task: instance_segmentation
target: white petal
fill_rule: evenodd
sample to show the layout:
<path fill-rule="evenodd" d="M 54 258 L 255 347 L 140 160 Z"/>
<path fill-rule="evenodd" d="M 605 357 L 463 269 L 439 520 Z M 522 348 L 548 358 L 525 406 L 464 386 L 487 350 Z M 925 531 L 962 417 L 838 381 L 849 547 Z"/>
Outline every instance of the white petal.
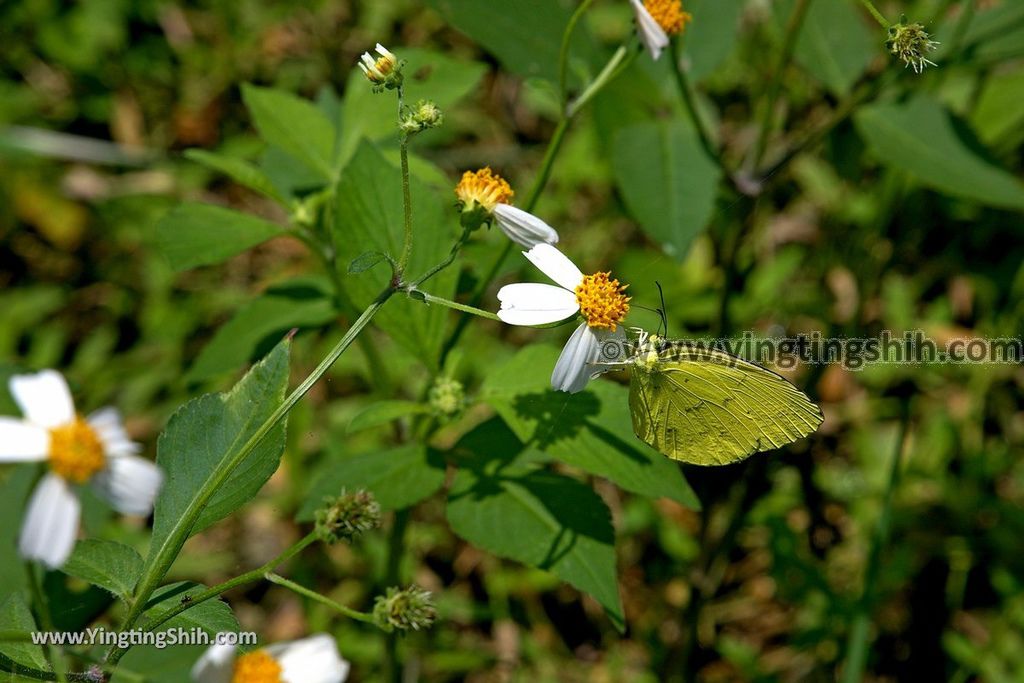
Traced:
<path fill-rule="evenodd" d="M 551 383 L 553 389 L 566 392 L 575 393 L 583 390 L 594 371 L 594 367 L 589 364 L 596 360 L 600 354 L 600 343 L 598 338 L 587 324 L 583 323 L 574 332 L 566 343 L 552 372 Z"/>
<path fill-rule="evenodd" d="M 635 12 L 638 30 L 641 41 L 649 51 L 654 61 L 659 58 L 663 49 L 669 45 L 669 37 L 645 7 L 640 0 L 631 0 Z"/>
<path fill-rule="evenodd" d="M 519 245 L 529 249 L 541 243 L 557 244 L 559 240 L 558 234 L 554 229 L 541 219 L 525 211 L 504 203 L 497 205 L 493 212 L 499 227 L 509 238 Z"/>
<path fill-rule="evenodd" d="M 146 516 L 152 511 L 155 498 L 163 482 L 163 471 L 154 463 L 134 455 L 110 456 L 105 467 L 93 478 L 93 485 L 98 493 L 110 502 L 113 507 L 121 513 Z"/>
<path fill-rule="evenodd" d="M 528 252 L 524 252 L 524 256 L 540 270 L 555 282 L 570 291 L 574 291 L 583 279 L 583 274 L 569 259 L 556 248 L 548 244 L 539 244 L 531 248 Z"/>
<path fill-rule="evenodd" d="M 73 421 L 75 417 L 74 405 L 70 391 L 62 375 L 54 370 L 46 370 L 30 375 L 15 375 L 10 378 L 9 387 L 11 394 L 20 407 L 25 418 L 36 425 L 49 429 Z"/>
<path fill-rule="evenodd" d="M 31 496 L 19 539 L 19 552 L 23 559 L 40 561 L 51 569 L 60 568 L 68 558 L 73 548 L 79 527 L 80 509 L 79 501 L 69 486 L 60 476 L 51 473 L 44 476 Z"/>
<path fill-rule="evenodd" d="M 38 461 L 46 458 L 49 450 L 50 437 L 47 430 L 34 424 L 18 419 L 0 416 L 0 463 Z"/>
<path fill-rule="evenodd" d="M 504 323 L 516 325 L 535 325 L 551 323 L 566 319 L 580 310 L 575 294 L 560 287 L 538 283 L 520 283 L 503 286 L 497 294 L 502 306 L 497 315 Z"/>
<path fill-rule="evenodd" d="M 141 445 L 130 440 L 124 428 L 120 414 L 115 408 L 105 408 L 90 414 L 86 421 L 96 432 L 103 444 L 105 454 L 115 456 L 134 454 L 141 451 Z"/>
<path fill-rule="evenodd" d="M 281 678 L 284 683 L 341 683 L 347 679 L 350 664 L 340 656 L 334 638 L 324 633 L 304 639 L 288 643 L 282 643 L 269 646 L 266 651 L 282 666 Z"/>
<path fill-rule="evenodd" d="M 236 656 L 236 649 L 234 645 L 215 644 L 207 649 L 193 667 L 191 671 L 191 679 L 196 683 L 230 683 L 233 676 L 234 663 Z"/>

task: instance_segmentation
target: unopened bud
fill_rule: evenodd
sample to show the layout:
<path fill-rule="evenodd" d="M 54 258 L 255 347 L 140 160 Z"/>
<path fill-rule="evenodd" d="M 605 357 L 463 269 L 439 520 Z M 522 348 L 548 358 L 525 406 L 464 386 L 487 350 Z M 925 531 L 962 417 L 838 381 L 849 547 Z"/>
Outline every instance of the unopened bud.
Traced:
<path fill-rule="evenodd" d="M 316 512 L 316 527 L 321 539 L 325 542 L 331 544 L 341 541 L 350 542 L 366 532 L 379 527 L 381 523 L 381 508 L 372 494 L 362 489 L 351 493 L 342 492 L 339 497 L 325 499 L 325 505 Z"/>
<path fill-rule="evenodd" d="M 464 407 L 465 399 L 464 386 L 456 380 L 443 376 L 436 379 L 428 394 L 429 403 L 434 410 L 441 415 L 448 416 L 456 414 Z"/>
<path fill-rule="evenodd" d="M 430 101 L 421 100 L 410 110 L 404 115 L 400 124 L 400 129 L 407 134 L 414 134 L 432 128 L 440 126 L 443 122 L 443 114 L 436 104 Z"/>
<path fill-rule="evenodd" d="M 430 627 L 436 619 L 437 614 L 430 592 L 413 585 L 403 589 L 392 587 L 387 589 L 386 595 L 377 597 L 373 612 L 375 622 L 382 628 L 388 631 L 396 629 L 403 631 L 424 629 Z"/>

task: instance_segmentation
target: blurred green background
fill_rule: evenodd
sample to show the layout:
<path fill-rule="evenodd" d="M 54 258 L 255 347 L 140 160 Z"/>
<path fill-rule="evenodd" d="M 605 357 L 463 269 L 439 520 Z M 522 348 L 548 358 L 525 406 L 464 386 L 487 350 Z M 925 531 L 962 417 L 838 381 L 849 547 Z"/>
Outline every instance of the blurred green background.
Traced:
<path fill-rule="evenodd" d="M 269 160 L 242 99 L 242 83 L 271 86 L 314 100 L 339 128 L 343 158 L 369 138 L 395 159 L 390 123 L 354 64 L 378 40 L 406 59 L 416 96 L 431 96 L 446 110 L 445 127 L 416 139 L 417 175 L 447 213 L 444 244 L 458 236 L 451 189 L 462 171 L 490 164 L 525 197 L 558 117 L 557 53 L 572 4 L 549 0 L 311 1 L 22 0 L 0 4 L 0 374 L 52 366 L 66 373 L 82 409 L 117 404 L 151 457 L 157 435 L 176 406 L 203 391 L 224 389 L 290 327 L 302 327 L 293 354 L 293 378 L 305 375 L 339 337 L 346 318 L 315 304 L 296 310 L 282 288 L 326 288 L 315 259 L 294 239 L 276 238 L 218 265 L 175 271 L 162 248 L 156 225 L 182 199 L 212 202 L 282 223 L 287 213 L 260 195 L 182 155 L 195 147 L 254 161 L 298 183 L 302 171 Z M 880 365 L 855 372 L 836 366 L 799 367 L 792 379 L 823 405 L 827 422 L 810 440 L 729 468 L 684 470 L 704 509 L 638 496 L 598 479 L 593 484 L 612 512 L 626 632 L 618 633 L 596 602 L 544 572 L 497 558 L 452 534 L 442 496 L 432 495 L 388 521 L 408 525 L 402 568 L 391 569 L 387 535 L 304 555 L 288 574 L 347 604 L 363 605 L 393 570 L 437 593 L 442 619 L 432 630 L 400 640 L 407 681 L 831 681 L 842 677 L 853 624 L 869 616 L 867 681 L 1024 681 L 1024 372 L 1019 365 Z M 728 165 L 748 171 L 779 57 L 791 46 L 761 170 L 796 150 L 752 198 L 732 191 L 698 143 L 666 63 L 642 55 L 575 121 L 536 212 L 561 232 L 563 249 L 587 272 L 610 268 L 645 306 L 658 306 L 656 280 L 665 288 L 672 334 L 820 332 L 850 337 L 921 328 L 934 338 L 1021 336 L 1024 319 L 1024 163 L 1024 5 L 1016 0 L 880 2 L 886 16 L 923 22 L 942 44 L 921 77 L 890 58 L 883 31 L 851 0 L 813 0 L 796 41 L 785 38 L 794 0 L 701 0 L 684 3 L 695 16 L 684 37 L 684 63 Z M 340 460 L 402 443 L 401 428 L 349 431 L 351 418 L 379 399 L 420 398 L 436 374 L 404 341 L 375 330 L 387 377 L 374 376 L 362 353 L 348 353 L 292 415 L 284 464 L 254 504 L 190 542 L 170 577 L 214 584 L 269 559 L 301 534 L 294 515 Z M 261 585 L 227 595 L 241 624 L 271 642 L 330 627 L 357 680 L 380 680 L 384 638 L 279 589 Z M 445 369 L 474 396 L 519 346 L 562 341 L 566 331 L 512 329 L 473 320 Z M 634 30 L 626 0 L 597 0 L 574 38 L 569 81 L 577 89 Z M 12 545 L 31 476 L 20 469 L 0 468 L 0 543 Z M 465 299 L 504 244 L 495 230 L 473 238 L 454 288 Z M 86 532 L 145 548 L 147 531 L 87 505 Z M 476 404 L 433 436 L 436 448 L 448 449 L 473 429 L 500 429 L 486 404 Z M 103 600 L 72 585 L 61 619 L 77 629 L 103 611 Z M 870 555 L 902 429 L 906 427 L 901 474 L 892 494 L 887 542 Z M 539 278 L 518 259 L 508 260 L 501 281 Z M 3 566 L 0 599 L 21 585 L 17 570 Z M 639 310 L 630 322 L 654 329 L 658 317 Z"/>

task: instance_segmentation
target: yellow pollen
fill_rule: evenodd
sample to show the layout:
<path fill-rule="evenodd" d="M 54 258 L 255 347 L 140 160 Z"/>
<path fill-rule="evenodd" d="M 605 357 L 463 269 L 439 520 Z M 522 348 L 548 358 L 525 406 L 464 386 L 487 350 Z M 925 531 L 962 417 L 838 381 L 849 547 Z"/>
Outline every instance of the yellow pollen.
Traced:
<path fill-rule="evenodd" d="M 687 22 L 691 20 L 692 16 L 683 10 L 681 0 L 644 0 L 644 6 L 655 20 L 668 35 L 674 35 L 682 32 Z"/>
<path fill-rule="evenodd" d="M 375 62 L 375 68 L 381 72 L 385 76 L 389 75 L 397 65 L 395 60 L 387 56 L 379 56 Z"/>
<path fill-rule="evenodd" d="M 510 203 L 514 193 L 508 182 L 498 175 L 493 173 L 488 166 L 475 172 L 466 171 L 455 189 L 455 193 L 465 209 L 472 210 L 474 202 L 481 205 L 488 213 L 492 212 L 498 203 Z"/>
<path fill-rule="evenodd" d="M 617 279 L 610 279 L 608 272 L 599 272 L 594 274 L 584 276 L 582 281 L 575 289 L 576 297 L 582 314 L 591 328 L 602 328 L 615 331 L 618 324 L 622 322 L 629 310 L 630 297 L 624 295 L 627 285 L 621 285 Z"/>
<path fill-rule="evenodd" d="M 93 428 L 79 416 L 74 421 L 50 430 L 49 464 L 53 471 L 67 480 L 77 483 L 83 483 L 104 467 L 106 461 L 101 440 Z"/>
<path fill-rule="evenodd" d="M 281 683 L 282 667 L 268 654 L 262 649 L 237 657 L 234 666 L 234 672 L 230 683 Z"/>

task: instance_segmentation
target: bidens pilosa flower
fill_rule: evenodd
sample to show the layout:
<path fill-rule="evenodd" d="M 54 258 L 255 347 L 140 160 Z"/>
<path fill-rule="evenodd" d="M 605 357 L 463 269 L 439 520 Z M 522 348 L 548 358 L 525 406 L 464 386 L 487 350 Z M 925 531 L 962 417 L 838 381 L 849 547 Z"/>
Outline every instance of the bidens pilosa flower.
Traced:
<path fill-rule="evenodd" d="M 887 45 L 891 53 L 903 61 L 906 67 L 911 67 L 918 75 L 928 66 L 936 66 L 935 62 L 924 57 L 925 53 L 935 50 L 939 43 L 930 39 L 930 35 L 926 32 L 921 24 L 917 23 L 907 24 L 904 16 L 899 24 L 890 27 Z"/>
<path fill-rule="evenodd" d="M 690 14 L 683 10 L 681 0 L 630 0 L 633 6 L 639 36 L 641 41 L 648 50 L 654 60 L 658 59 L 663 51 L 669 44 L 669 37 L 681 33 L 692 18 Z"/>
<path fill-rule="evenodd" d="M 508 324 L 528 326 L 555 323 L 580 312 L 584 319 L 565 345 L 552 373 L 551 381 L 553 389 L 575 393 L 582 390 L 589 380 L 604 371 L 596 363 L 600 355 L 602 343 L 612 339 L 625 339 L 621 324 L 629 310 L 630 297 L 625 296 L 626 285 L 622 285 L 606 271 L 585 275 L 557 249 L 549 245 L 541 244 L 524 253 L 527 259 L 557 284 L 525 283 L 506 285 L 497 293 L 501 306 L 498 317 Z"/>
<path fill-rule="evenodd" d="M 333 638 L 325 633 L 295 641 L 275 644 L 244 654 L 239 655 L 234 645 L 215 644 L 206 651 L 192 668 L 191 677 L 195 683 L 343 683 L 348 676 L 350 664 L 340 656 Z"/>
<path fill-rule="evenodd" d="M 46 461 L 49 469 L 32 494 L 19 536 L 19 553 L 24 559 L 40 561 L 51 569 L 62 566 L 72 551 L 78 532 L 81 507 L 73 486 L 88 483 L 120 513 L 148 516 L 163 480 L 162 472 L 155 464 L 137 456 L 141 446 L 129 440 L 116 409 L 105 408 L 84 418 L 76 413 L 69 389 L 63 377 L 55 371 L 47 370 L 35 374 L 12 376 L 9 382 L 10 393 L 22 411 L 23 419 L 0 417 L 0 463 Z"/>
<path fill-rule="evenodd" d="M 364 52 L 358 65 L 368 80 L 375 85 L 375 90 L 392 89 L 398 88 L 402 83 L 402 64 L 396 56 L 379 43 L 377 43 L 375 49 L 379 56 L 375 58 L 368 52 Z"/>
<path fill-rule="evenodd" d="M 514 242 L 528 249 L 540 243 L 557 244 L 559 239 L 557 232 L 543 220 L 510 204 L 515 194 L 508 182 L 486 167 L 475 171 L 466 171 L 454 190 L 462 213 L 461 224 L 468 230 L 474 230 L 494 219 L 506 236 Z"/>

